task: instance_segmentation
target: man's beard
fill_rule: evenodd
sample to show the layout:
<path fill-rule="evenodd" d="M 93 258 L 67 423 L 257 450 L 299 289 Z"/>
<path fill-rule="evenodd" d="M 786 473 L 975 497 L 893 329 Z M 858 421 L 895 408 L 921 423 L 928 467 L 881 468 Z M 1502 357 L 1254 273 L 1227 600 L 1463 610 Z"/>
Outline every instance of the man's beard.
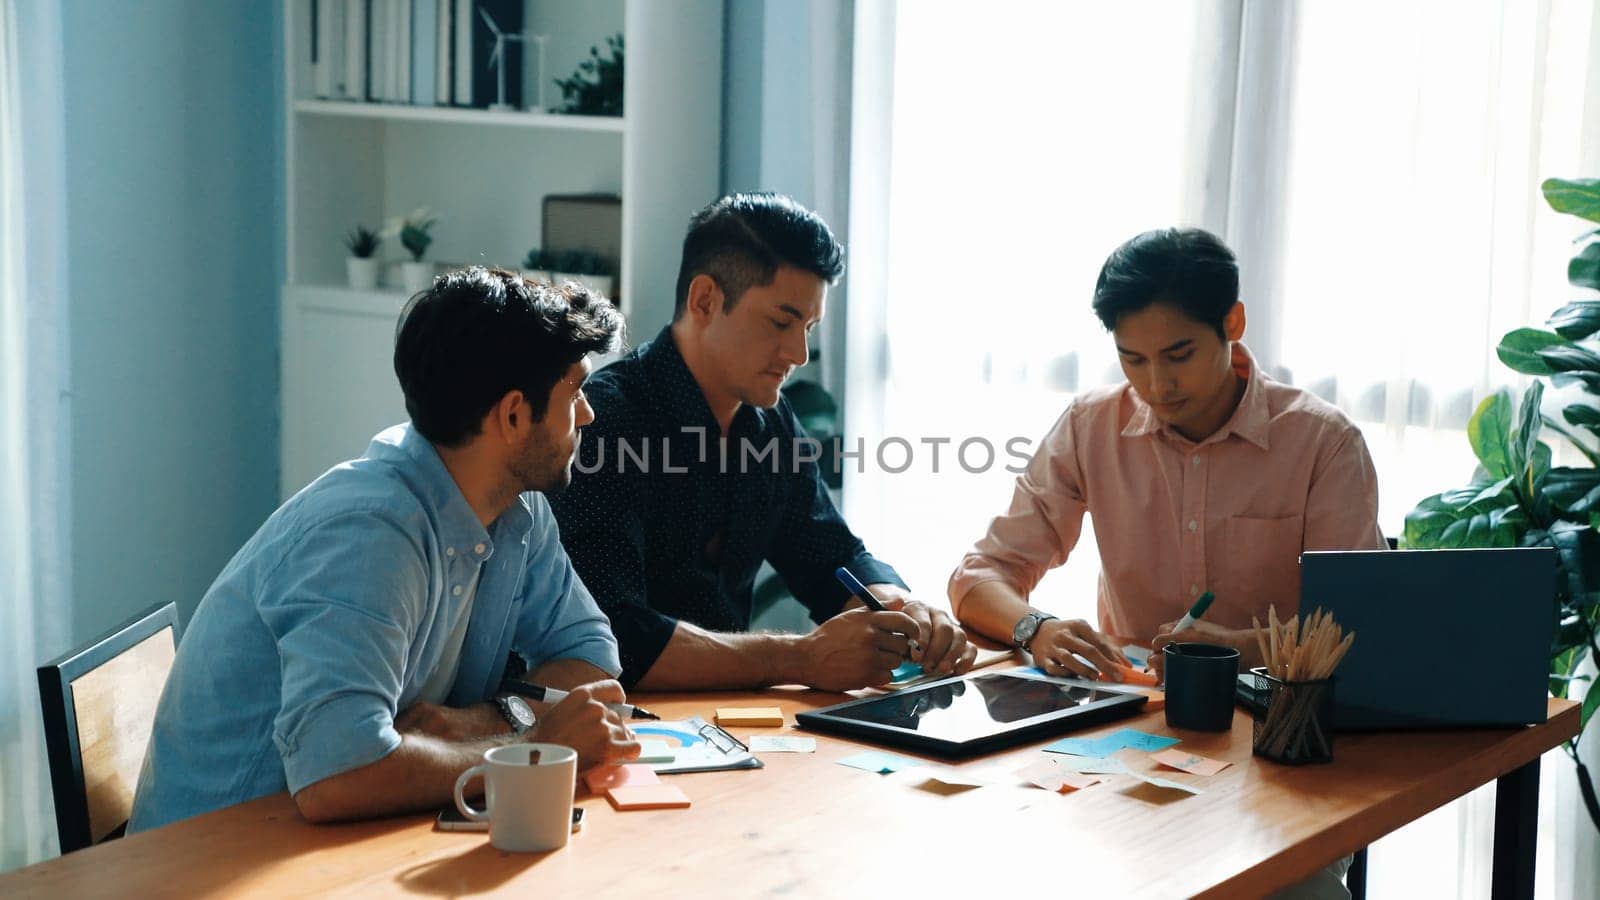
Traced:
<path fill-rule="evenodd" d="M 530 437 L 527 445 L 517 459 L 513 472 L 523 491 L 536 491 L 549 495 L 558 494 L 570 484 L 573 453 L 559 454 L 540 434 L 536 433 Z"/>

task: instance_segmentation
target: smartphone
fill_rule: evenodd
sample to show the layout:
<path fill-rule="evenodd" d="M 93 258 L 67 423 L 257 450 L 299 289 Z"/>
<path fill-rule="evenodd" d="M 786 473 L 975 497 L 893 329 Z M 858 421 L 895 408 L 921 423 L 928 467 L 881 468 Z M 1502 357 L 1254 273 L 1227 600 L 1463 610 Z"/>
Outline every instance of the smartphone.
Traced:
<path fill-rule="evenodd" d="M 441 810 L 436 817 L 436 829 L 443 831 L 488 831 L 488 821 L 475 821 L 464 816 L 456 806 L 452 805 Z M 575 832 L 581 830 L 585 812 L 584 808 L 576 807 L 572 809 L 571 830 Z"/>

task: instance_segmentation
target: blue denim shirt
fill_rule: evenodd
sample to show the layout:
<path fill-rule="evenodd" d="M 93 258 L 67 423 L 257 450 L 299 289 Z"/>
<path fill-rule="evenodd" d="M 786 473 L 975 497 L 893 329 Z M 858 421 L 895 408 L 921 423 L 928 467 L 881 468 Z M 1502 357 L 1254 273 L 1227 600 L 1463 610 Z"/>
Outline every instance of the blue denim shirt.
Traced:
<path fill-rule="evenodd" d="M 378 434 L 363 457 L 331 469 L 280 507 L 221 572 L 188 624 L 161 699 L 136 794 L 129 832 L 146 829 L 278 791 L 295 792 L 319 780 L 380 760 L 399 746 L 395 715 L 414 703 L 443 654 L 455 615 L 471 596 L 473 579 L 482 570 L 448 706 L 466 706 L 493 696 L 513 650 L 535 667 L 551 659 L 580 659 L 614 675 L 620 671 L 618 651 L 607 620 L 573 569 L 560 543 L 555 520 L 543 495 L 529 493 L 485 529 L 471 510 L 431 444 L 405 424 Z"/>

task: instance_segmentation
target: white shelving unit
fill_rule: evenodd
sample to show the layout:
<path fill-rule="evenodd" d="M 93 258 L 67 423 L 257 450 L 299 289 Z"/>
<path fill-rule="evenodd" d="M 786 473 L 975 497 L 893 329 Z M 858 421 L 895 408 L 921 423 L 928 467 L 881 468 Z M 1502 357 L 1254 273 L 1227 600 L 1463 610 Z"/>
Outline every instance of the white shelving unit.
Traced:
<path fill-rule="evenodd" d="M 425 206 L 439 219 L 428 257 L 441 264 L 494 264 L 516 269 L 529 248 L 542 245 L 542 199 L 549 194 L 613 193 L 622 197 L 621 261 L 616 290 L 634 342 L 646 339 L 670 319 L 679 249 L 689 214 L 717 196 L 720 162 L 723 1 L 714 0 L 526 0 L 526 29 L 550 36 L 547 78 L 563 77 L 610 34 L 622 32 L 626 43 L 625 119 L 315 99 L 309 61 L 311 0 L 285 0 L 287 281 L 282 290 L 281 495 L 289 496 L 334 464 L 358 455 L 374 432 L 407 418 L 391 365 L 394 325 L 407 296 L 398 287 L 359 292 L 346 287 L 344 234 L 358 223 L 374 229 L 388 219 Z M 393 263 L 404 256 L 396 241 L 387 241 L 379 256 Z M 547 85 L 546 103 L 559 101 L 559 90 Z"/>

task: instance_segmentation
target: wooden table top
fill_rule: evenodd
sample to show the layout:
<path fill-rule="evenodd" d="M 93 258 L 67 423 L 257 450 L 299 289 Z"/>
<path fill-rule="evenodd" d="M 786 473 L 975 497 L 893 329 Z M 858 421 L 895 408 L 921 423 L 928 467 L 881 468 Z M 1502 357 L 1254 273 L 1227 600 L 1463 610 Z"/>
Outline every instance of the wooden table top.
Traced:
<path fill-rule="evenodd" d="M 426 895 L 511 894 L 546 896 L 948 896 L 959 892 L 1041 889 L 1047 876 L 1064 889 L 1104 888 L 1134 896 L 1254 896 L 1299 880 L 1408 822 L 1538 757 L 1576 734 L 1580 710 L 1575 703 L 1551 699 L 1546 723 L 1515 729 L 1341 735 L 1331 765 L 1290 768 L 1252 758 L 1250 718 L 1238 713 L 1231 734 L 1169 731 L 1159 711 L 1082 732 L 1085 737 L 1127 727 L 1182 737 L 1181 748 L 1233 764 L 1210 778 L 1163 769 L 1160 776 L 1203 787 L 1200 796 L 1176 795 L 1119 775 L 1077 793 L 1055 794 L 1014 781 L 946 795 L 927 790 L 916 769 L 882 776 L 835 764 L 867 745 L 818 734 L 816 754 L 766 753 L 764 769 L 665 776 L 691 796 L 692 808 L 618 813 L 601 797 L 582 795 L 587 824 L 562 851 L 514 855 L 491 848 L 484 833 L 435 832 L 432 814 L 337 826 L 305 824 L 286 794 L 273 795 L 0 876 L 0 896 L 155 896 L 221 893 L 263 895 L 410 893 Z M 781 705 L 790 724 L 784 728 L 731 729 L 741 740 L 756 734 L 794 734 L 793 713 L 838 702 L 839 695 L 780 688 L 764 692 L 639 695 L 639 702 L 670 719 L 713 714 L 717 705 Z M 963 762 L 963 768 L 1010 773 L 1042 757 L 1040 743 Z M 1118 757 L 1138 771 L 1158 768 L 1142 754 L 1124 750 Z"/>

